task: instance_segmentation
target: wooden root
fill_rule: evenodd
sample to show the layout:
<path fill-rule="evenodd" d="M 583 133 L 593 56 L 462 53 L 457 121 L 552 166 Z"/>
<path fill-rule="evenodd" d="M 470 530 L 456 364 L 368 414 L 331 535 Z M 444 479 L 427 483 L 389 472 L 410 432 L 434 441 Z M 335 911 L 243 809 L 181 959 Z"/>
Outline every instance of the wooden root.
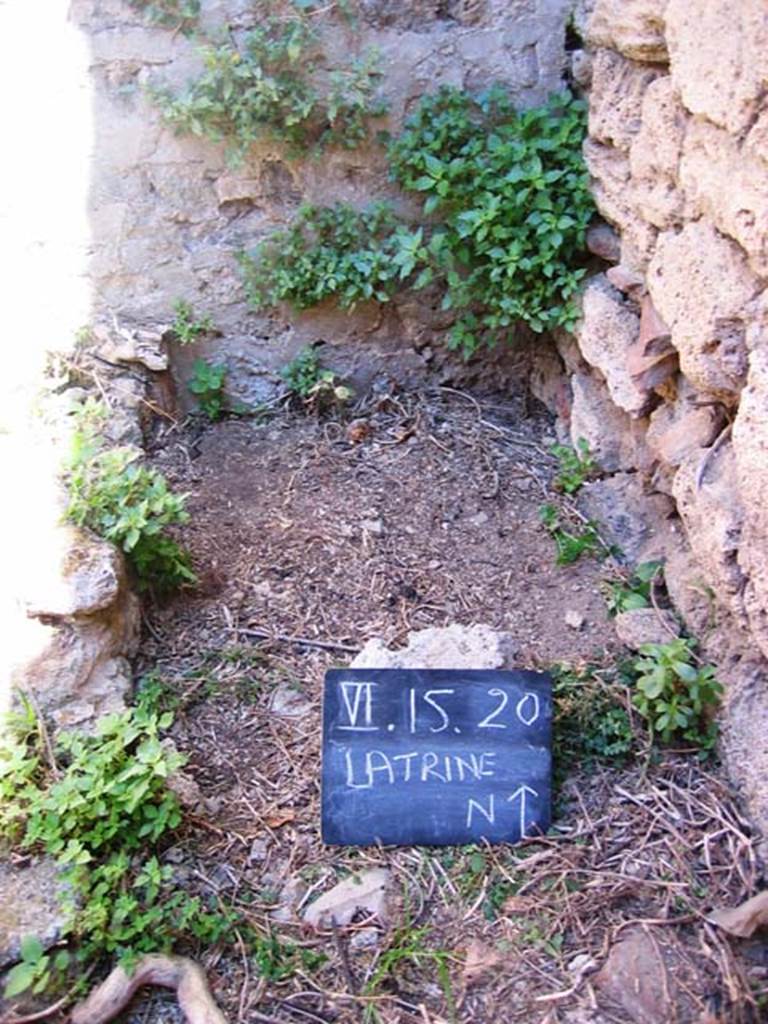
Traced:
<path fill-rule="evenodd" d="M 214 1001 L 202 968 L 192 960 L 181 956 L 152 954 L 141 958 L 130 975 L 121 967 L 116 967 L 101 984 L 96 987 L 87 998 L 75 1006 L 71 1015 L 71 1024 L 105 1024 L 119 1014 L 131 1000 L 138 989 L 146 984 L 175 989 L 178 1002 L 189 1024 L 227 1024 L 226 1020 Z"/>

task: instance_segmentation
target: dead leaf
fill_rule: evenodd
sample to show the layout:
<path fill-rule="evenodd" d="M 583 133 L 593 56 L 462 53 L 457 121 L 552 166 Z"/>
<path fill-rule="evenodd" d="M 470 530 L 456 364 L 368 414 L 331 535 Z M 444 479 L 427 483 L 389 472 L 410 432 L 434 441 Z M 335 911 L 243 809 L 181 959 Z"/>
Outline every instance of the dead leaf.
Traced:
<path fill-rule="evenodd" d="M 517 914 L 521 915 L 526 914 L 534 907 L 535 901 L 529 897 L 512 895 L 506 899 L 503 905 L 503 910 L 505 915 L 510 915 Z"/>
<path fill-rule="evenodd" d="M 487 945 L 478 939 L 474 939 L 467 948 L 462 977 L 465 986 L 469 987 L 479 981 L 490 971 L 499 965 L 502 960 L 501 954 L 495 949 Z"/>
<path fill-rule="evenodd" d="M 352 443 L 360 443 L 366 440 L 372 435 L 373 431 L 369 422 L 364 419 L 354 419 L 347 427 L 346 434 L 348 440 Z"/>
<path fill-rule="evenodd" d="M 291 808 L 278 809 L 264 818 L 264 823 L 267 827 L 274 828 L 278 828 L 286 824 L 293 822 L 296 818 L 296 811 Z"/>
<path fill-rule="evenodd" d="M 372 869 L 344 879 L 314 902 L 307 907 L 302 916 L 306 922 L 317 927 L 328 926 L 332 920 L 338 925 L 343 926 L 350 923 L 358 911 L 362 911 L 383 921 L 387 919 L 387 894 L 391 881 L 390 872 L 384 869 Z"/>
<path fill-rule="evenodd" d="M 715 910 L 707 916 L 707 920 L 735 937 L 750 938 L 757 928 L 768 925 L 768 890 L 765 890 L 735 908 Z"/>

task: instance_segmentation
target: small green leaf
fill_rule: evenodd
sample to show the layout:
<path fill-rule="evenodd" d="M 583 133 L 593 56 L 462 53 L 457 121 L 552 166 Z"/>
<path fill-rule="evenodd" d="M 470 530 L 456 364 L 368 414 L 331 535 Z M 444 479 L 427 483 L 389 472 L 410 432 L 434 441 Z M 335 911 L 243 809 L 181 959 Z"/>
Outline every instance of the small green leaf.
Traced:
<path fill-rule="evenodd" d="M 24 992 L 31 986 L 35 979 L 36 974 L 33 966 L 27 963 L 22 963 L 13 967 L 6 976 L 4 991 L 5 998 L 12 998 Z"/>
<path fill-rule="evenodd" d="M 44 950 L 40 941 L 36 936 L 30 935 L 22 938 L 20 948 L 22 959 L 26 961 L 37 961 L 43 956 Z"/>

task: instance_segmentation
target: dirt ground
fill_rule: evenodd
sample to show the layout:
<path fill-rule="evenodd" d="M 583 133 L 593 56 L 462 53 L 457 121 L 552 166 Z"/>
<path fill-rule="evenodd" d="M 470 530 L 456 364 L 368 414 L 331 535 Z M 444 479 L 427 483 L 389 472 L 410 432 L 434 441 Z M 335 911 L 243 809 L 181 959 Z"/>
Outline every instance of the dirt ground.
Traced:
<path fill-rule="evenodd" d="M 514 635 L 520 667 L 612 660 L 618 654 L 601 586 L 610 568 L 593 557 L 564 568 L 555 566 L 554 545 L 539 523 L 538 507 L 552 496 L 551 427 L 545 416 L 527 415 L 522 400 L 475 396 L 446 388 L 420 394 L 381 393 L 342 421 L 283 410 L 264 423 L 234 418 L 206 428 L 163 429 L 151 455 L 176 488 L 189 493 L 190 521 L 182 533 L 202 579 L 200 589 L 148 613 L 139 671 L 156 673 L 177 713 L 172 735 L 189 758 L 187 773 L 200 786 L 200 801 L 178 846 L 165 854 L 188 882 L 219 904 L 235 906 L 266 941 L 255 953 L 237 936 L 202 957 L 217 1000 L 231 1022 L 380 1022 L 390 1024 L 671 1021 L 757 1021 L 768 972 L 764 946 L 727 939 L 704 919 L 713 907 L 736 904 L 754 891 L 758 870 L 750 831 L 718 770 L 673 753 L 590 773 L 575 764 L 559 795 L 554 830 L 545 838 L 508 847 L 364 849 L 323 848 L 319 836 L 320 704 L 324 671 L 347 662 L 371 636 L 400 646 L 410 630 L 453 623 L 484 623 Z M 390 920 L 354 920 L 348 927 L 316 932 L 300 919 L 304 908 L 341 878 L 375 865 L 392 872 Z M 157 1023 L 181 1020 L 171 996 L 154 993 L 136 1004 L 128 1020 Z M 580 629 L 565 624 L 568 612 L 584 619 Z"/>

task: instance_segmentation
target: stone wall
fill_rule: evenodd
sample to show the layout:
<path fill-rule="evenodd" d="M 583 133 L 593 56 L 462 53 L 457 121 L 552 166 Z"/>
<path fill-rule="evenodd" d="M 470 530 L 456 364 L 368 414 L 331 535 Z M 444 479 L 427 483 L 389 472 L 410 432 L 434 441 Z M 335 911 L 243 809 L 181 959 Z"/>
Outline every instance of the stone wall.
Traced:
<path fill-rule="evenodd" d="M 294 317 L 286 310 L 274 315 L 253 315 L 245 303 L 234 254 L 289 222 L 301 202 L 327 203 L 340 200 L 361 206 L 391 196 L 382 146 L 372 144 L 357 150 L 329 150 L 321 156 L 297 161 L 276 145 L 254 146 L 244 165 L 235 170 L 226 165 L 223 146 L 171 133 L 147 98 L 145 86 L 165 82 L 181 86 L 202 67 L 193 42 L 176 32 L 152 27 L 123 0 L 74 0 L 71 16 L 87 36 L 90 45 L 95 145 L 90 192 L 91 270 L 96 317 L 112 312 L 135 322 L 169 319 L 173 302 L 181 297 L 212 317 L 221 335 L 177 354 L 176 369 L 181 380 L 188 378 L 190 361 L 199 355 L 225 362 L 233 396 L 250 403 L 271 398 L 276 382 L 274 371 L 289 361 L 302 345 L 322 342 L 339 347 L 326 359 L 364 381 L 385 366 L 402 380 L 424 374 L 435 354 L 429 343 L 446 325 L 445 313 L 407 295 L 386 307 L 361 306 L 350 316 L 330 307 Z M 566 17 L 571 0 L 418 0 L 361 0 L 353 24 L 329 13 L 324 20 L 327 52 L 350 56 L 376 47 L 381 56 L 381 93 L 389 100 L 390 112 L 377 127 L 395 131 L 419 96 L 445 83 L 475 90 L 503 80 L 521 106 L 541 101 L 562 85 Z M 229 24 L 235 35 L 254 24 L 256 5 L 250 0 L 203 0 L 203 28 Z"/>
<path fill-rule="evenodd" d="M 694 634 L 703 638 L 728 687 L 724 744 L 731 775 L 739 782 L 764 833 L 768 824 L 768 514 L 768 99 L 768 9 L 762 0 L 598 0 L 584 21 L 589 52 L 578 56 L 583 80 L 586 60 L 591 62 L 589 137 L 585 149 L 599 210 L 619 235 L 612 241 L 604 230 L 593 233 L 592 247 L 613 264 L 587 284 L 577 350 L 564 338 L 559 345 L 571 383 L 570 430 L 573 440 L 584 435 L 607 470 L 644 484 L 644 494 L 670 497 L 670 518 L 659 526 L 644 554 L 666 553 L 669 590 Z"/>

